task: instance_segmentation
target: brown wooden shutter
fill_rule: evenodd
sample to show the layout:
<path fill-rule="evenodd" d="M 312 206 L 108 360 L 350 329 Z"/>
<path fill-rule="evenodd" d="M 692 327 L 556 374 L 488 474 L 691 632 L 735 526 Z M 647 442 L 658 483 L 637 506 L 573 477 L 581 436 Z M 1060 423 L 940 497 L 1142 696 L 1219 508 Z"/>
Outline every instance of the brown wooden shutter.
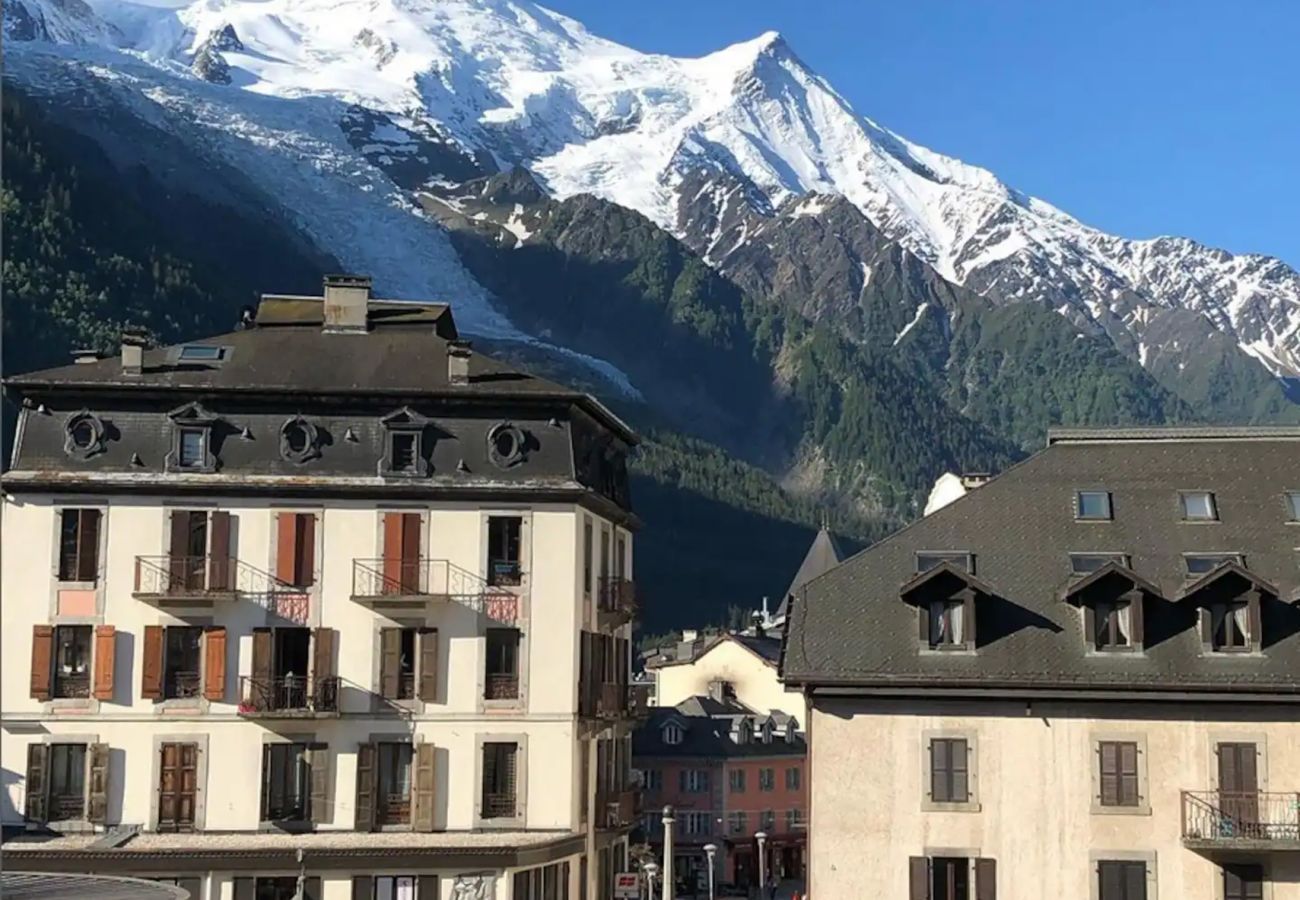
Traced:
<path fill-rule="evenodd" d="M 255 878 L 244 876 L 232 878 L 233 884 L 233 900 L 256 900 L 256 889 Z"/>
<path fill-rule="evenodd" d="M 416 831 L 429 832 L 434 831 L 436 788 L 436 747 L 430 743 L 422 743 L 415 746 L 415 764 L 414 769 L 412 829 Z"/>
<path fill-rule="evenodd" d="M 399 513 L 385 513 L 383 520 L 383 561 L 384 593 L 397 593 L 402 583 L 402 559 L 403 537 L 402 530 L 403 516 Z"/>
<path fill-rule="evenodd" d="M 977 858 L 975 862 L 975 900 L 996 900 L 996 861 L 991 858 Z"/>
<path fill-rule="evenodd" d="M 374 880 L 373 876 L 366 875 L 364 876 L 353 876 L 352 883 L 352 900 L 374 900 Z"/>
<path fill-rule="evenodd" d="M 1120 803 L 1119 752 L 1118 746 L 1115 742 L 1103 741 L 1098 743 L 1099 765 L 1099 799 L 1102 806 L 1114 806 Z"/>
<path fill-rule="evenodd" d="M 312 513 L 303 513 L 296 516 L 297 526 L 297 547 L 296 562 L 297 578 L 296 585 L 306 587 L 313 585 L 315 581 L 315 538 L 316 516 Z"/>
<path fill-rule="evenodd" d="M 303 900 L 322 900 L 321 878 L 314 876 L 309 876 L 304 879 Z"/>
<path fill-rule="evenodd" d="M 231 518 L 229 513 L 224 511 L 213 511 L 210 520 L 210 540 L 208 589 L 216 591 L 225 591 L 233 588 L 231 549 Z"/>
<path fill-rule="evenodd" d="M 922 856 L 914 856 L 909 858 L 909 900 L 929 900 L 929 866 L 927 858 Z"/>
<path fill-rule="evenodd" d="M 98 580 L 98 557 L 100 522 L 101 511 L 97 509 L 83 509 L 79 511 L 77 541 L 77 581 L 93 582 Z"/>
<path fill-rule="evenodd" d="M 321 627 L 314 629 L 312 638 L 313 654 L 313 677 L 318 687 L 323 680 L 335 676 L 335 647 L 337 640 L 337 632 L 332 628 Z"/>
<path fill-rule="evenodd" d="M 1249 633 L 1247 643 L 1252 649 L 1257 650 L 1261 647 L 1262 641 L 1261 591 L 1253 590 L 1247 593 L 1247 612 Z"/>
<path fill-rule="evenodd" d="M 112 700 L 114 687 L 115 651 L 115 626 L 102 625 L 95 628 L 95 639 L 93 651 L 93 684 L 92 695 L 96 700 Z"/>
<path fill-rule="evenodd" d="M 417 900 L 439 900 L 438 879 L 436 875 L 422 874 L 417 877 Z M 578 896 L 585 896 L 585 885 Z M 568 897 L 567 890 L 559 896 Z M 567 876 L 565 881 L 567 885 Z"/>
<path fill-rule="evenodd" d="M 107 806 L 109 747 L 104 743 L 94 743 L 87 746 L 88 766 L 89 772 L 87 784 L 87 819 L 90 823 L 104 825 L 107 818 Z"/>
<path fill-rule="evenodd" d="M 51 696 L 51 687 L 53 668 L 53 627 L 48 625 L 34 625 L 33 630 L 30 691 L 32 699 L 49 700 Z"/>
<path fill-rule="evenodd" d="M 158 793 L 158 825 L 160 829 L 166 826 L 175 826 L 177 820 L 180 744 L 171 742 L 160 745 L 160 763 Z"/>
<path fill-rule="evenodd" d="M 26 817 L 29 821 L 42 822 L 47 821 L 47 781 L 49 750 L 49 745 L 37 742 L 28 745 L 27 771 L 25 785 L 25 795 Z"/>
<path fill-rule="evenodd" d="M 928 604 L 923 600 L 917 604 L 919 631 L 919 639 L 922 644 L 928 646 L 930 641 L 930 614 Z"/>
<path fill-rule="evenodd" d="M 1144 863 L 1133 863 L 1124 866 L 1125 893 L 1124 891 L 1125 900 L 1144 900 L 1147 896 L 1147 888 L 1146 867 Z"/>
<path fill-rule="evenodd" d="M 404 513 L 402 517 L 401 557 L 402 561 L 402 583 L 405 591 L 416 592 L 420 590 L 421 528 L 421 517 L 419 513 Z"/>
<path fill-rule="evenodd" d="M 1144 595 L 1141 591 L 1130 592 L 1129 618 L 1130 622 L 1130 643 L 1135 646 L 1140 647 L 1144 645 L 1145 608 Z"/>
<path fill-rule="evenodd" d="M 296 515 L 289 512 L 278 512 L 276 516 L 276 579 L 285 585 L 296 585 L 295 575 L 296 559 L 295 547 L 296 537 Z"/>
<path fill-rule="evenodd" d="M 177 589 L 185 587 L 193 565 L 189 559 L 190 511 L 174 510 L 169 512 L 170 522 L 169 559 L 170 588 Z"/>
<path fill-rule="evenodd" d="M 271 683 L 273 649 L 272 632 L 270 628 L 254 628 L 252 637 L 251 688 L 241 700 L 249 702 L 256 708 L 262 708 L 274 695 L 274 689 Z"/>
<path fill-rule="evenodd" d="M 355 831 L 373 831 L 375 826 L 375 798 L 377 783 L 376 746 L 369 743 L 358 746 L 357 761 L 355 819 Z"/>
<path fill-rule="evenodd" d="M 978 616 L 974 590 L 968 589 L 961 591 L 958 595 L 963 604 L 962 637 L 962 642 L 972 648 L 978 647 Z"/>
<path fill-rule="evenodd" d="M 164 630 L 162 626 L 145 626 L 143 638 L 141 696 L 145 699 L 160 699 L 162 695 L 164 640 Z"/>
<path fill-rule="evenodd" d="M 210 701 L 223 701 L 226 693 L 226 656 L 227 636 L 225 627 L 214 626 L 206 629 L 204 636 L 204 655 L 203 696 Z"/>
<path fill-rule="evenodd" d="M 1139 806 L 1138 761 L 1138 748 L 1136 742 L 1124 742 L 1119 744 L 1119 801 L 1122 806 Z"/>
<path fill-rule="evenodd" d="M 310 788 L 310 817 L 312 822 L 318 824 L 329 824 L 333 819 L 333 809 L 330 800 L 330 758 L 327 744 L 312 744 L 308 752 L 311 779 Z"/>
<path fill-rule="evenodd" d="M 1200 624 L 1201 636 L 1204 652 L 1211 652 L 1213 649 L 1212 614 L 1208 608 L 1203 607 L 1198 610 L 1200 618 Z"/>
<path fill-rule="evenodd" d="M 401 633 L 401 628 L 388 627 L 380 629 L 380 693 L 383 698 L 395 699 L 399 696 Z"/>
<path fill-rule="evenodd" d="M 435 628 L 422 628 L 419 633 L 419 675 L 418 696 L 420 700 L 430 703 L 437 702 L 439 631 Z"/>
<path fill-rule="evenodd" d="M 970 799 L 969 784 L 969 756 L 971 751 L 969 741 L 963 740 L 953 740 L 951 747 L 952 783 L 952 800 L 956 802 L 966 802 Z"/>

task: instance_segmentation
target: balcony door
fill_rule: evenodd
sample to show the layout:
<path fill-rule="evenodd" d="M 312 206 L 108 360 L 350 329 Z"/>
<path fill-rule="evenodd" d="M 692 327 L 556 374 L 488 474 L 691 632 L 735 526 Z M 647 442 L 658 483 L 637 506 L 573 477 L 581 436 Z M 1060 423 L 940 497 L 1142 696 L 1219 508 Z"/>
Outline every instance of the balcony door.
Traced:
<path fill-rule="evenodd" d="M 1225 826 L 1234 829 L 1234 834 L 1248 836 L 1258 830 L 1259 814 L 1259 804 L 1257 772 L 1257 750 L 1255 743 L 1232 742 L 1217 744 L 1220 804 L 1225 820 Z"/>

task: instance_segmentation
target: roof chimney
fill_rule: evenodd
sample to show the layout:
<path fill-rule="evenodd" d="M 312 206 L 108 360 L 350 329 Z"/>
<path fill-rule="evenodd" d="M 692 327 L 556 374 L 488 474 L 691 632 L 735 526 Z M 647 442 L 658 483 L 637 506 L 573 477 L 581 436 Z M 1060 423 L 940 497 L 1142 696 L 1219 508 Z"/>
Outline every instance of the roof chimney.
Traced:
<path fill-rule="evenodd" d="M 121 356 L 123 373 L 129 375 L 138 375 L 143 373 L 143 352 L 148 342 L 148 333 L 139 329 L 124 329 L 121 335 Z"/>
<path fill-rule="evenodd" d="M 449 385 L 467 385 L 470 379 L 469 374 L 469 367 L 472 354 L 472 346 L 470 341 L 462 340 L 452 340 L 447 342 L 447 374 Z"/>
<path fill-rule="evenodd" d="M 343 275 L 327 275 L 324 279 L 324 327 L 325 331 L 348 332 L 363 332 L 367 330 L 368 320 L 367 314 L 372 282 L 369 276 Z"/>

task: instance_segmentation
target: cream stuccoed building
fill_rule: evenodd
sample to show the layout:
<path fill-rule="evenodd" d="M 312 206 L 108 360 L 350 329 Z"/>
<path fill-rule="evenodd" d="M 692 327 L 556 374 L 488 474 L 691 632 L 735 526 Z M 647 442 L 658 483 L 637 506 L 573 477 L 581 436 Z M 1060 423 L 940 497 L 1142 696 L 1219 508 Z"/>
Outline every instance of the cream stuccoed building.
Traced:
<path fill-rule="evenodd" d="M 782 663 L 783 677 L 809 697 L 809 892 L 817 900 L 865 897 L 962 900 L 1299 900 L 1300 891 L 1300 430 L 1290 428 L 1192 429 L 1053 431 L 1046 449 L 810 582 L 792 602 Z"/>
<path fill-rule="evenodd" d="M 637 813 L 630 784 L 627 681 L 633 590 L 633 528 L 625 460 L 637 437 L 597 400 L 474 353 L 459 337 L 448 306 L 374 300 L 367 278 L 327 277 L 324 297 L 266 296 L 235 332 L 179 346 L 147 349 L 139 336 L 125 335 L 120 358 L 83 355 L 66 367 L 10 378 L 5 389 L 21 408 L 11 465 L 3 477 L 3 816 L 6 869 L 107 873 L 173 881 L 201 900 L 551 900 L 608 897 L 614 874 L 626 867 L 627 832 Z"/>

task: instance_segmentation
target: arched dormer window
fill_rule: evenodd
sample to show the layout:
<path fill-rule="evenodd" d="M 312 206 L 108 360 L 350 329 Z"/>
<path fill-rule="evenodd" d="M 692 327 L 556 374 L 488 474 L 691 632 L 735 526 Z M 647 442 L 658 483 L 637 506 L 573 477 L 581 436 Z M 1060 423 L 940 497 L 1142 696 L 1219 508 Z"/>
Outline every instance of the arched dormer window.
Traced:
<path fill-rule="evenodd" d="M 684 732 L 680 725 L 674 722 L 670 722 L 664 726 L 662 731 L 663 741 L 666 745 L 676 746 L 682 743 L 684 736 Z"/>

